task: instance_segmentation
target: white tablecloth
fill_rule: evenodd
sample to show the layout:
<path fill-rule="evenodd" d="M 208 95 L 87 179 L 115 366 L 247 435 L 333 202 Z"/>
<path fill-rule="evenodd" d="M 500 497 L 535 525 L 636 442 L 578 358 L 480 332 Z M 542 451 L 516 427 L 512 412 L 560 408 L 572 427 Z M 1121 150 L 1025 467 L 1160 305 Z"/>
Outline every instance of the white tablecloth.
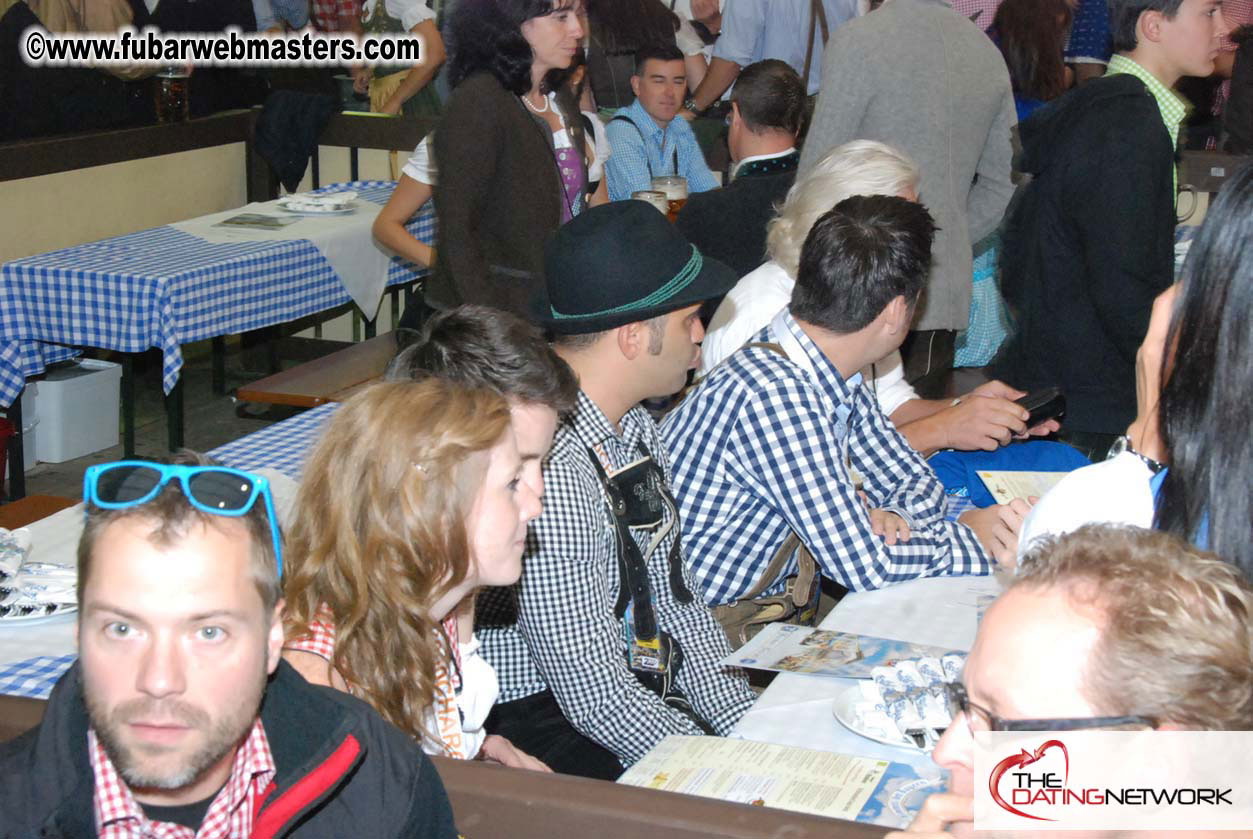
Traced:
<path fill-rule="evenodd" d="M 940 577 L 916 580 L 871 592 L 851 593 L 843 598 L 821 624 L 822 628 L 967 651 L 972 646 L 977 627 L 977 597 L 998 594 L 1002 587 L 995 577 Z M 732 732 L 732 736 L 895 761 L 913 766 L 922 777 L 939 778 L 940 771 L 928 754 L 911 749 L 880 744 L 849 731 L 837 721 L 832 710 L 835 697 L 855 684 L 857 680 L 780 672 Z"/>

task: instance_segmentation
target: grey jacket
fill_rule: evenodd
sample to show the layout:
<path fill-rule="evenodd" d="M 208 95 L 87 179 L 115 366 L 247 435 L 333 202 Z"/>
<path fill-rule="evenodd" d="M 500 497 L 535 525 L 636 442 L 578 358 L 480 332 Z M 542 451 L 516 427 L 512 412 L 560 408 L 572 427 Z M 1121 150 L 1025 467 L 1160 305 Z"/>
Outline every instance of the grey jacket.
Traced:
<path fill-rule="evenodd" d="M 813 122 L 803 148 L 798 181 L 833 147 L 858 138 L 881 141 L 907 154 L 921 168 L 920 200 L 928 207 L 940 228 L 933 248 L 934 262 L 917 329 L 964 329 L 968 326 L 972 281 L 972 245 L 991 233 L 999 224 L 1011 196 L 1011 128 L 1016 122 L 1016 112 L 1005 62 L 987 35 L 941 0 L 887 0 L 880 9 L 835 29 L 824 53 L 822 85 Z"/>

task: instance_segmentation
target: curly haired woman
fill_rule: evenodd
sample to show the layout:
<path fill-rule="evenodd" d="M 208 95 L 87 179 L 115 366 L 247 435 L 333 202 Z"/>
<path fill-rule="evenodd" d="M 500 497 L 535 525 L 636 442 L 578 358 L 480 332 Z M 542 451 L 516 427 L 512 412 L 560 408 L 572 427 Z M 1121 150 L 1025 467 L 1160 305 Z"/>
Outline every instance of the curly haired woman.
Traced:
<path fill-rule="evenodd" d="M 306 466 L 288 541 L 289 571 L 285 584 L 287 645 L 283 656 L 310 681 L 346 690 L 371 704 L 386 719 L 418 740 L 427 752 L 467 759 L 481 757 L 519 768 L 548 769 L 503 738 L 484 734 L 483 723 L 499 691 L 495 673 L 479 655 L 473 632 L 472 598 L 476 587 L 509 585 L 519 578 L 528 522 L 540 513 L 539 497 L 520 476 L 522 469 L 506 400 L 491 391 L 471 389 L 438 379 L 378 384 L 352 397 L 338 409 Z"/>

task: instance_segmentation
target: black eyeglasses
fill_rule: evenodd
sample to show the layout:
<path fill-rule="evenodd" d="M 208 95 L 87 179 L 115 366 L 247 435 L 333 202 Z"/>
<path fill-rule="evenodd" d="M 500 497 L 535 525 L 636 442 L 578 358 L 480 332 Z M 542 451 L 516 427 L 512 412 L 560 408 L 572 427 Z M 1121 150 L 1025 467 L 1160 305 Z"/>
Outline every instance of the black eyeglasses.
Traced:
<path fill-rule="evenodd" d="M 1073 730 L 1134 727 L 1157 728 L 1157 722 L 1144 716 L 1117 716 L 1068 718 L 1004 719 L 971 701 L 962 683 L 947 683 L 945 687 L 950 715 L 955 720 L 958 713 L 964 713 L 973 730 L 1000 731 L 1066 731 Z"/>

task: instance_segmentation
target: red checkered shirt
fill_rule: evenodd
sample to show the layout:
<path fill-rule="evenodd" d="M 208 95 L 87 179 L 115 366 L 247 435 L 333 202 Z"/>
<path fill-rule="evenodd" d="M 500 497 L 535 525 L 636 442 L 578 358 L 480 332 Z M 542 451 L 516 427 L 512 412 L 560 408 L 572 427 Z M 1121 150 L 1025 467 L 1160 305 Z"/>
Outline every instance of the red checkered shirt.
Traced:
<path fill-rule="evenodd" d="M 359 20 L 361 13 L 361 0 L 312 0 L 311 8 L 313 21 L 317 29 L 324 32 L 331 32 L 348 31 L 341 21 L 346 20 Z"/>
<path fill-rule="evenodd" d="M 230 776 L 209 807 L 199 830 L 164 822 L 149 820 L 116 770 L 92 729 L 88 730 L 88 751 L 95 781 L 94 812 L 99 839 L 245 839 L 251 835 L 255 816 L 275 773 L 275 766 L 264 728 L 258 718 L 236 754 Z"/>
<path fill-rule="evenodd" d="M 1223 36 L 1220 43 L 1220 49 L 1224 52 L 1233 52 L 1239 47 L 1230 37 L 1232 32 L 1244 25 L 1253 24 L 1253 0 L 1223 0 L 1221 13 L 1229 29 L 1228 33 Z M 1212 113 L 1220 116 L 1230 96 L 1231 80 L 1227 79 L 1221 85 L 1213 103 Z"/>
<path fill-rule="evenodd" d="M 284 644 L 284 649 L 310 653 L 325 659 L 328 663 L 333 662 L 336 639 L 336 629 L 329 610 L 323 605 L 309 622 L 309 634 L 300 637 L 287 639 Z M 350 692 L 356 694 L 351 685 Z"/>
<path fill-rule="evenodd" d="M 957 13 L 968 19 L 973 19 L 974 24 L 980 29 L 985 31 L 992 26 L 995 15 L 1002 0 L 953 0 L 952 7 Z"/>

